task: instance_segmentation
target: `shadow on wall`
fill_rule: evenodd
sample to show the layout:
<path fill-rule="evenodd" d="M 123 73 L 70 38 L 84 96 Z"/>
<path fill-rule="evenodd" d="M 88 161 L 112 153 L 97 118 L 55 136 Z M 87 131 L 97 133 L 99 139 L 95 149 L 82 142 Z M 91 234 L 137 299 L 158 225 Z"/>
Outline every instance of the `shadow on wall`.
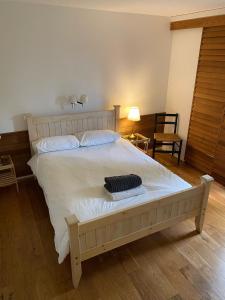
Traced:
<path fill-rule="evenodd" d="M 56 102 L 56 105 L 60 106 L 61 110 L 65 110 L 63 109 L 68 108 L 69 102 L 68 97 L 64 96 L 58 96 L 56 99 L 55 104 Z"/>

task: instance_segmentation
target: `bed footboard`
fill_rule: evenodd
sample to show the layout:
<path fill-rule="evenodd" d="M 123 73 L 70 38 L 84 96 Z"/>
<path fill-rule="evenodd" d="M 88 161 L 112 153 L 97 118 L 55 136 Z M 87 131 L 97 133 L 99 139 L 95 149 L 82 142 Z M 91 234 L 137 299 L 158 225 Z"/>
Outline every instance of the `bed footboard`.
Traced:
<path fill-rule="evenodd" d="M 79 222 L 75 216 L 69 216 L 66 220 L 68 226 L 70 241 L 70 249 L 72 276 L 74 287 L 78 287 L 79 281 L 82 273 L 81 262 L 99 254 L 103 253 L 161 230 L 171 226 L 188 218 L 195 217 L 196 230 L 200 233 L 202 230 L 207 205 L 210 186 L 213 178 L 208 175 L 201 176 L 201 184 L 188 190 L 172 194 L 151 202 L 138 205 L 85 222 Z"/>

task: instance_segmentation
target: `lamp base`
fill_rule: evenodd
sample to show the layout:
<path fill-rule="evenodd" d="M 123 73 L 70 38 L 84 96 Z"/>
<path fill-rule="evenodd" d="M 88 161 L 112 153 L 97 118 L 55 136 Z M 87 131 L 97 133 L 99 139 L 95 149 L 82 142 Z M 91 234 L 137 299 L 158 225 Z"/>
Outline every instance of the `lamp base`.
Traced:
<path fill-rule="evenodd" d="M 133 132 L 129 137 L 131 139 L 135 139 L 135 136 Z"/>

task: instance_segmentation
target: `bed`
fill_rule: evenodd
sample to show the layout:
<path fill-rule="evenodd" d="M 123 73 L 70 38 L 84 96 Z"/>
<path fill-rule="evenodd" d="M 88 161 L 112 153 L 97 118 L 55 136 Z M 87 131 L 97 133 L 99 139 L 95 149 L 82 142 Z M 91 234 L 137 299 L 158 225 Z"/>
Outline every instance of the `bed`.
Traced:
<path fill-rule="evenodd" d="M 74 287 L 78 286 L 82 272 L 81 262 L 85 260 L 173 225 L 191 217 L 195 217 L 196 231 L 201 232 L 203 227 L 204 217 L 208 199 L 210 185 L 213 179 L 207 175 L 202 176 L 200 185 L 193 187 L 132 145 L 127 141 L 121 138 L 117 142 L 108 144 L 90 147 L 81 147 L 77 149 L 54 152 L 33 156 L 29 163 L 33 172 L 44 192 L 45 198 L 49 209 L 50 219 L 55 232 L 55 246 L 59 256 L 59 264 L 63 261 L 66 256 L 70 251 L 72 276 Z M 119 121 L 119 106 L 114 106 L 114 110 L 56 116 L 35 117 L 29 116 L 27 120 L 29 136 L 31 143 L 43 137 L 74 134 L 88 130 L 107 129 L 118 131 Z M 123 175 L 128 173 L 135 173 L 141 176 L 147 192 L 142 195 L 114 202 L 108 199 L 103 187 L 105 176 Z"/>

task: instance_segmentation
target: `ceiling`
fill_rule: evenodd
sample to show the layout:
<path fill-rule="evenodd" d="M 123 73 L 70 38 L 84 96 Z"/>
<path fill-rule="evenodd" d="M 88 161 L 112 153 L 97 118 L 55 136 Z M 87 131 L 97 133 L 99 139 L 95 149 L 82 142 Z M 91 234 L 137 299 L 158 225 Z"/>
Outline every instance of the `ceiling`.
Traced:
<path fill-rule="evenodd" d="M 0 0 L 0 2 L 27 2 L 37 4 L 45 4 L 65 6 L 99 10 L 121 12 L 136 13 L 153 15 L 168 16 L 176 16 L 193 13 L 205 11 L 218 9 L 225 8 L 225 0 Z"/>

